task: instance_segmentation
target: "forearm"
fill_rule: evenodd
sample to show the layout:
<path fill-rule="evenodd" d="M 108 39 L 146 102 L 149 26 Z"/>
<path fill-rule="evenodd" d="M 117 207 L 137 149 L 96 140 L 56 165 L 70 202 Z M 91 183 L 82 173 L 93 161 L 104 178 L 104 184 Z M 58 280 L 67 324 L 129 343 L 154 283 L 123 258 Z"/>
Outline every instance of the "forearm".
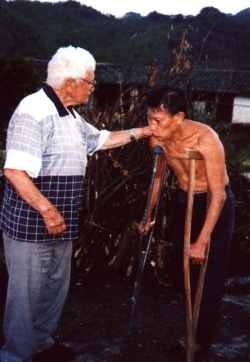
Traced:
<path fill-rule="evenodd" d="M 143 127 L 141 128 L 133 128 L 133 130 L 132 135 L 130 131 L 130 130 L 115 131 L 111 132 L 107 140 L 102 146 L 100 149 L 103 150 L 119 147 L 127 144 L 133 141 L 134 140 L 138 140 L 140 139 L 149 137 L 152 133 L 149 127 Z"/>
<path fill-rule="evenodd" d="M 53 207 L 49 200 L 43 196 L 43 195 L 37 188 L 31 180 L 27 173 L 24 171 L 8 169 L 5 169 L 4 175 L 9 181 L 12 185 L 20 197 L 36 210 L 42 214 L 44 212 Z"/>
<path fill-rule="evenodd" d="M 190 245 L 190 258 L 193 264 L 197 264 L 199 265 L 203 263 L 206 258 L 207 251 L 210 243 L 211 235 L 217 222 L 224 204 L 226 196 L 221 195 L 221 196 L 217 195 L 217 197 L 212 197 L 208 207 L 205 221 L 201 231 L 198 237 L 195 242 Z"/>
<path fill-rule="evenodd" d="M 165 166 L 165 160 L 163 156 L 162 156 L 157 159 L 157 162 L 155 158 L 154 157 L 154 161 L 152 179 L 154 176 L 154 182 L 152 188 L 151 196 L 150 200 L 148 216 L 147 220 L 148 224 L 151 220 L 153 211 L 160 196 L 159 194 L 161 185 L 161 182 Z"/>
<path fill-rule="evenodd" d="M 32 207 L 38 211 L 42 215 L 47 230 L 49 234 L 54 234 L 54 235 L 62 233 L 66 229 L 66 225 L 63 218 L 60 214 L 57 209 L 38 189 L 34 184 L 26 172 L 24 171 L 10 169 L 6 169 L 5 174 L 6 178 L 10 181 L 18 195 Z"/>
<path fill-rule="evenodd" d="M 211 195 L 208 206 L 207 211 L 206 218 L 199 236 L 198 240 L 203 240 L 203 242 L 207 239 L 209 243 L 210 237 L 211 235 L 217 222 L 222 210 L 224 203 L 226 199 L 226 195 L 224 191 L 219 194 L 215 195 Z"/>
<path fill-rule="evenodd" d="M 148 211 L 148 215 L 147 222 L 153 221 L 152 220 L 152 215 L 154 208 L 156 204 L 159 193 L 160 183 L 160 179 L 156 178 L 154 183 L 152 192 L 150 202 Z"/>

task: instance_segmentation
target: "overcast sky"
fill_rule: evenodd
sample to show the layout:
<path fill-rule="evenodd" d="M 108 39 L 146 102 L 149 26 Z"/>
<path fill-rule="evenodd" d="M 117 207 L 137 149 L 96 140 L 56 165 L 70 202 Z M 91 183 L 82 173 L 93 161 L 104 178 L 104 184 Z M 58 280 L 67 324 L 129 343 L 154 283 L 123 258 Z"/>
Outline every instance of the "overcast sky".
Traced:
<path fill-rule="evenodd" d="M 211 6 L 216 8 L 220 11 L 227 14 L 235 14 L 240 11 L 250 7 L 250 0 L 201 0 L 163 0 L 153 0 L 149 1 L 135 0 L 125 0 L 121 1 L 117 0 L 76 0 L 76 1 L 88 6 L 90 6 L 99 11 L 105 14 L 111 14 L 115 16 L 120 17 L 129 12 L 134 12 L 139 13 L 144 16 L 153 11 L 163 14 L 170 15 L 180 14 L 185 15 L 196 15 L 205 7 L 209 7 Z M 56 0 L 41 0 L 44 1 L 58 1 Z M 59 0 L 63 2 L 67 0 Z"/>

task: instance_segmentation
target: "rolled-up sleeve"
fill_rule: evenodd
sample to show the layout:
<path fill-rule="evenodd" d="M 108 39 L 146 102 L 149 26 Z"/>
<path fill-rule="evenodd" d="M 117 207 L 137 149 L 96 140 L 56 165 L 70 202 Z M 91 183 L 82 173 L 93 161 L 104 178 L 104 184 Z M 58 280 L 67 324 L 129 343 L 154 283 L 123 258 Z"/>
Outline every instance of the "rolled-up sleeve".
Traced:
<path fill-rule="evenodd" d="M 42 159 L 25 152 L 19 150 L 11 149 L 7 152 L 7 155 L 5 163 L 4 168 L 20 170 L 26 171 L 29 175 L 31 177 L 32 177 L 36 178 L 38 175 L 40 171 L 42 163 Z"/>
<path fill-rule="evenodd" d="M 39 123 L 34 120 L 34 118 L 26 114 L 19 114 L 17 111 L 13 116 L 10 122 L 8 131 L 6 157 L 4 168 L 8 168 L 13 169 L 26 171 L 31 177 L 37 177 L 41 168 L 42 163 L 41 146 L 41 138 L 40 127 Z"/>
<path fill-rule="evenodd" d="M 95 152 L 99 150 L 106 141 L 110 135 L 110 131 L 104 130 L 99 130 L 95 127 L 81 118 L 82 120 L 83 132 L 86 136 L 87 152 L 88 155 L 92 155 Z"/>

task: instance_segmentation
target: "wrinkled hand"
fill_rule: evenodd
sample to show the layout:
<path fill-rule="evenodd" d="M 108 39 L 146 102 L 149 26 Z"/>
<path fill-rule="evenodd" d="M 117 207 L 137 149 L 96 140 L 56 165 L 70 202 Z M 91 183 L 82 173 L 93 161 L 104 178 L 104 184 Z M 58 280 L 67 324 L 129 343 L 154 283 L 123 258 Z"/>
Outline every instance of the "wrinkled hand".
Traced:
<path fill-rule="evenodd" d="M 195 243 L 190 244 L 190 258 L 193 264 L 202 265 L 206 258 L 208 244 L 206 243 L 195 242 Z"/>
<path fill-rule="evenodd" d="M 148 126 L 144 127 L 142 127 L 143 133 L 145 137 L 148 137 L 152 135 L 152 131 L 150 127 Z"/>
<path fill-rule="evenodd" d="M 46 227 L 49 234 L 55 235 L 60 234 L 66 230 L 66 226 L 65 222 L 63 218 L 55 207 L 52 207 L 44 213 L 43 213 L 42 217 L 43 216 Z"/>

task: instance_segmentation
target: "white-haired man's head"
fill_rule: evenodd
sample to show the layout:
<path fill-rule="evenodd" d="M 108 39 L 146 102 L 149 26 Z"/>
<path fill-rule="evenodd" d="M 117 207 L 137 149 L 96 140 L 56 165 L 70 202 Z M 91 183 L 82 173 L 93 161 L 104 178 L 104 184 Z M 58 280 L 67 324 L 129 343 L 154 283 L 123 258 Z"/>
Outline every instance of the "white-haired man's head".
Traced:
<path fill-rule="evenodd" d="M 69 46 L 67 47 L 62 47 L 58 49 L 51 59 L 48 64 L 47 73 L 47 78 L 46 83 L 52 87 L 56 89 L 60 89 L 63 84 L 65 79 L 70 78 L 77 79 L 82 77 L 89 72 L 95 72 L 96 62 L 93 56 L 86 50 L 82 48 L 78 47 Z"/>

